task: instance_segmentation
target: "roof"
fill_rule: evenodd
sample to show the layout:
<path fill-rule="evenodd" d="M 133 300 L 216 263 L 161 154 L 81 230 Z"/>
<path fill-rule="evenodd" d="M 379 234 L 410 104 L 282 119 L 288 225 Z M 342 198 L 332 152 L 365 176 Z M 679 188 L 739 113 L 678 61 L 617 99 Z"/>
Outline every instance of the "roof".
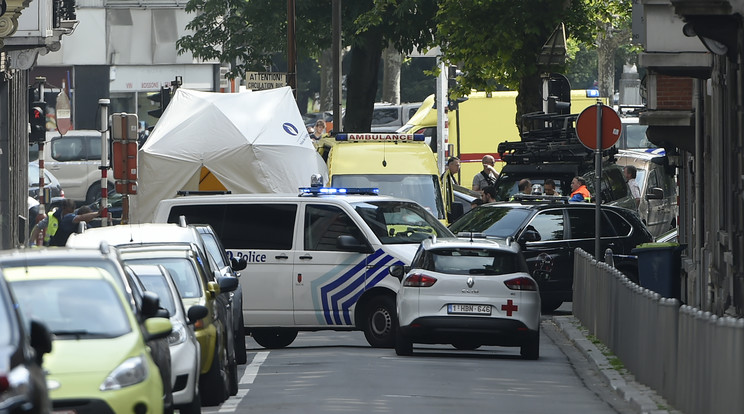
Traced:
<path fill-rule="evenodd" d="M 196 229 L 186 227 L 182 227 L 177 224 L 165 223 L 145 223 L 141 224 L 133 224 L 102 227 L 88 229 L 84 232 L 79 234 L 75 233 L 71 235 L 67 242 L 67 246 L 72 247 L 94 247 L 100 244 L 101 241 L 105 241 L 114 246 L 124 245 L 134 243 L 173 242 L 200 242 L 195 236 Z"/>
<path fill-rule="evenodd" d="M 37 265 L 35 266 L 19 267 L 4 269 L 3 272 L 7 280 L 11 281 L 18 281 L 32 279 L 54 280 L 55 279 L 76 279 L 97 280 L 104 279 L 113 282 L 113 276 L 101 268 L 82 266 L 63 266 Z"/>
<path fill-rule="evenodd" d="M 316 200 L 321 199 L 339 203 L 389 201 L 404 200 L 395 197 L 380 195 L 371 196 L 369 195 L 300 195 L 299 192 L 291 194 L 284 193 L 280 194 L 229 194 L 207 195 L 192 195 L 173 198 L 162 200 L 160 204 L 174 204 L 178 205 L 201 204 L 226 204 L 246 202 L 273 202 L 280 201 L 282 202 L 305 201 L 309 199 Z"/>

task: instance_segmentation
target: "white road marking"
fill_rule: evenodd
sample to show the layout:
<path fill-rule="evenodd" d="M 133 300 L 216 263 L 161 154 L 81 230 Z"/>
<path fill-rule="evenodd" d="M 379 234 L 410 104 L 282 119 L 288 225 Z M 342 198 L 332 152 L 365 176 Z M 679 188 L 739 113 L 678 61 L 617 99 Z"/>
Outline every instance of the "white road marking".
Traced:
<path fill-rule="evenodd" d="M 257 376 L 259 368 L 268 356 L 269 352 L 266 351 L 257 353 L 251 363 L 247 366 L 243 375 L 240 380 L 239 384 L 252 384 Z M 239 405 L 251 389 L 243 388 L 245 389 L 239 389 L 237 395 L 231 397 L 222 404 L 218 412 L 221 413 L 235 413 Z"/>

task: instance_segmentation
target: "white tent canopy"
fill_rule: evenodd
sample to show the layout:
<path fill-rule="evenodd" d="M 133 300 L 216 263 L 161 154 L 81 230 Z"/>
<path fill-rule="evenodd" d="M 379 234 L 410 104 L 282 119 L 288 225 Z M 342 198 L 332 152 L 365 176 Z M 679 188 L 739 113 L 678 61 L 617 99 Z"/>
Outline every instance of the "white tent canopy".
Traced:
<path fill-rule="evenodd" d="M 179 88 L 146 142 L 138 152 L 138 194 L 131 197 L 130 223 L 152 221 L 157 203 L 163 199 L 175 197 L 180 190 L 198 190 L 198 177 L 203 165 L 232 193 L 278 193 L 297 192 L 299 187 L 309 186 L 312 174 L 320 174 L 327 179 L 327 167 L 313 145 L 289 87 L 262 91 L 233 93 L 201 92 Z"/>

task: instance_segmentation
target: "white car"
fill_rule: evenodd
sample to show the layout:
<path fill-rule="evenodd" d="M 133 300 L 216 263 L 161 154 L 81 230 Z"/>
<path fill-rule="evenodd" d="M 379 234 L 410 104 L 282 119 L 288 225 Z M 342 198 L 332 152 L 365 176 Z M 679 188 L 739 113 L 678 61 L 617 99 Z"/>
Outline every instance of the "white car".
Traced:
<path fill-rule="evenodd" d="M 140 280 L 147 290 L 156 293 L 160 300 L 160 307 L 168 311 L 173 329 L 168 338 L 171 360 L 171 380 L 174 406 L 183 414 L 201 413 L 201 405 L 198 384 L 200 372 L 200 345 L 196 338 L 192 325 L 209 314 L 207 308 L 201 305 L 193 305 L 185 311 L 176 285 L 167 269 L 161 265 L 130 265 L 126 267 Z"/>
<path fill-rule="evenodd" d="M 527 266 L 518 244 L 510 241 L 496 241 L 471 237 L 467 238 L 430 239 L 422 242 L 410 266 L 392 266 L 390 272 L 401 279 L 401 287 L 397 294 L 397 307 L 398 323 L 395 348 L 398 355 L 412 355 L 413 343 L 436 344 L 450 344 L 460 350 L 472 350 L 484 345 L 519 347 L 522 357 L 526 359 L 539 359 L 540 298 L 537 284 L 529 274 Z"/>

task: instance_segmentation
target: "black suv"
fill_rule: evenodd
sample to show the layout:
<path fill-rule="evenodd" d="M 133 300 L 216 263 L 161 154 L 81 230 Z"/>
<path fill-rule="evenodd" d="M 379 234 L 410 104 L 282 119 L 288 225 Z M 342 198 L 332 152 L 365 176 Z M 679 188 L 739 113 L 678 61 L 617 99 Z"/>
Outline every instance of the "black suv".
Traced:
<path fill-rule="evenodd" d="M 557 309 L 563 301 L 572 301 L 574 249 L 580 248 L 592 254 L 595 250 L 595 205 L 582 202 L 568 202 L 566 197 L 556 197 L 518 196 L 518 201 L 489 203 L 470 211 L 449 227 L 456 234 L 467 232 L 483 233 L 487 237 L 502 238 L 513 237 L 521 246 L 532 276 L 538 282 L 543 312 Z M 653 238 L 641 221 L 637 213 L 624 208 L 602 205 L 600 248 L 603 253 L 608 248 L 613 250 L 615 267 L 636 283 L 638 279 L 637 260 L 630 255 L 631 249 L 642 243 L 651 242 Z"/>

